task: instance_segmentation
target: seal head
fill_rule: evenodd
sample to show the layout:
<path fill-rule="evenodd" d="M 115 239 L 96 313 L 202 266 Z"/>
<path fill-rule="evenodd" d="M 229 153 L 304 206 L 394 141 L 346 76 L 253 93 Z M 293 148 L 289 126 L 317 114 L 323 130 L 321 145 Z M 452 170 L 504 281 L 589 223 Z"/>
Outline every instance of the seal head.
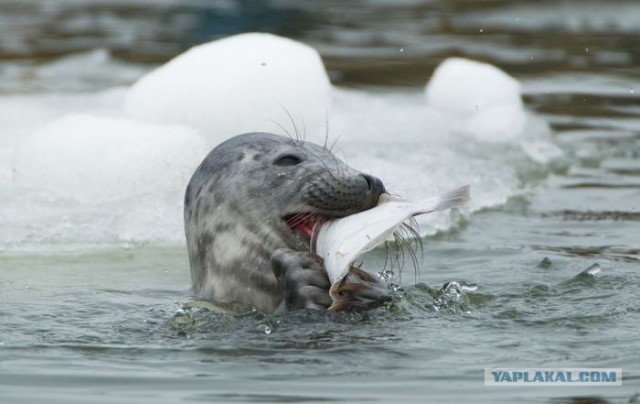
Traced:
<path fill-rule="evenodd" d="M 317 257 L 310 257 L 310 241 L 316 224 L 328 218 L 344 217 L 374 207 L 385 188 L 379 179 L 356 171 L 335 157 L 328 149 L 314 144 L 267 133 L 248 133 L 231 138 L 214 148 L 195 171 L 186 190 L 184 215 L 186 236 L 194 291 L 199 297 L 236 311 L 254 308 L 267 312 L 273 312 L 287 296 L 300 300 L 289 288 L 305 288 L 303 277 L 297 276 L 299 282 L 283 282 L 275 276 L 285 268 L 298 265 L 307 270 L 322 268 L 322 261 Z M 320 271 L 321 280 L 308 278 L 313 286 L 325 288 L 326 274 Z M 302 295 L 302 306 L 311 308 Z"/>

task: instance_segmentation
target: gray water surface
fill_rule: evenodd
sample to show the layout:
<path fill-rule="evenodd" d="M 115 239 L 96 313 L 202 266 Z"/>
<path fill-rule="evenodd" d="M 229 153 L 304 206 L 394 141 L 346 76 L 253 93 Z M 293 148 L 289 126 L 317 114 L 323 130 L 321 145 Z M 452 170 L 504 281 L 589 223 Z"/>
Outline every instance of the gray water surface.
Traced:
<path fill-rule="evenodd" d="M 554 130 L 554 141 L 568 154 L 565 164 L 541 172 L 521 171 L 523 195 L 511 199 L 506 205 L 476 213 L 449 231 L 424 240 L 419 279 L 410 266 L 403 272 L 403 287 L 391 305 L 365 313 L 334 316 L 304 311 L 276 317 L 262 314 L 221 315 L 182 306 L 191 300 L 188 263 L 184 246 L 135 245 L 130 247 L 74 252 L 53 248 L 43 252 L 0 251 L 0 403 L 324 402 L 595 402 L 634 403 L 640 401 L 640 74 L 640 3 L 584 1 L 545 2 L 529 1 L 344 2 L 276 2 L 257 11 L 241 1 L 237 9 L 218 8 L 198 2 L 175 3 L 58 1 L 0 1 L 0 92 L 4 95 L 58 91 L 94 91 L 114 85 L 124 85 L 192 44 L 240 31 L 264 29 L 305 41 L 319 48 L 335 84 L 387 91 L 426 82 L 430 71 L 447 56 L 461 55 L 497 64 L 523 82 L 526 105 L 546 118 Z M 623 368 L 623 387 L 538 387 L 500 388 L 484 386 L 483 370 L 492 367 L 556 367 Z M 51 58 L 106 48 L 121 62 L 122 74 L 94 71 L 98 78 L 42 74 L 36 69 Z M 450 280 L 477 284 L 477 290 L 442 296 L 440 288 Z M 385 256 L 380 250 L 368 257 L 368 268 L 383 267 Z M 594 276 L 579 275 L 596 264 L 602 270 Z"/>

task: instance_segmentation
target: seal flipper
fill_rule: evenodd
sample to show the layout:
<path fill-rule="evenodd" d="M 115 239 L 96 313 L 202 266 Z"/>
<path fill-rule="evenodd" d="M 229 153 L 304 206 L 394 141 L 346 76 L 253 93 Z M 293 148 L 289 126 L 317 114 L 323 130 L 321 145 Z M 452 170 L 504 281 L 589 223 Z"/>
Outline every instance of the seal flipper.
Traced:
<path fill-rule="evenodd" d="M 328 291 L 331 286 L 321 257 L 309 252 L 303 252 L 287 249 L 278 249 L 271 255 L 271 267 L 283 293 L 283 301 L 275 311 L 280 312 L 292 311 L 300 309 L 325 310 L 332 304 Z"/>

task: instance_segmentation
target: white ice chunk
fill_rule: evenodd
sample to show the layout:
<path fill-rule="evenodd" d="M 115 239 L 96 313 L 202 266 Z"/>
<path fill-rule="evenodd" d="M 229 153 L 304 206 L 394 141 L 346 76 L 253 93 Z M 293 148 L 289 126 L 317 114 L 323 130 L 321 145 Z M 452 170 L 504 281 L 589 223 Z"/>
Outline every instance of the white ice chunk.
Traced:
<path fill-rule="evenodd" d="M 131 88 L 124 107 L 131 116 L 152 122 L 189 125 L 198 129 L 214 144 L 239 133 L 254 131 L 272 131 L 283 132 L 278 125 L 284 126 L 292 135 L 295 131 L 287 113 L 291 114 L 299 132 L 313 133 L 323 131 L 331 100 L 331 85 L 318 52 L 305 44 L 269 34 L 249 33 L 230 37 L 194 47 L 143 77 Z"/>
<path fill-rule="evenodd" d="M 524 134 L 527 121 L 527 115 L 524 109 L 519 105 L 502 105 L 489 108 L 482 112 L 474 114 L 464 125 L 463 130 L 465 133 L 469 134 L 478 140 L 490 143 L 497 142 L 508 142 L 516 140 Z"/>
<path fill-rule="evenodd" d="M 461 58 L 448 58 L 437 67 L 425 90 L 427 102 L 430 106 L 452 113 L 469 114 L 486 111 L 491 108 L 503 106 L 510 106 L 523 107 L 519 82 L 498 68 L 492 65 Z"/>
<path fill-rule="evenodd" d="M 527 123 L 527 117 L 522 102 L 519 82 L 498 68 L 489 64 L 458 58 L 449 58 L 437 67 L 425 90 L 426 99 L 429 106 L 445 115 L 452 123 L 453 130 L 473 137 L 480 141 L 493 143 L 498 142 L 510 142 L 523 136 Z"/>
<path fill-rule="evenodd" d="M 168 193 L 175 194 L 179 199 L 193 171 L 208 151 L 206 141 L 192 129 L 178 126 L 160 126 L 122 119 L 73 114 L 61 118 L 47 125 L 21 144 L 15 153 L 14 168 L 14 181 L 18 186 L 47 190 L 61 196 L 83 201 L 104 201 L 124 199 L 134 196 L 151 194 L 160 195 Z"/>

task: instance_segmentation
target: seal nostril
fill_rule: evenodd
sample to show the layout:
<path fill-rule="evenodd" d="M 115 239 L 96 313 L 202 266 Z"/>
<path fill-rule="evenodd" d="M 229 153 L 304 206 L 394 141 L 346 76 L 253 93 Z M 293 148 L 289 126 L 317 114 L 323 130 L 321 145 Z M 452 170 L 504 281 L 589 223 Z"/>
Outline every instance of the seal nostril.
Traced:
<path fill-rule="evenodd" d="M 376 196 L 378 196 L 385 192 L 386 192 L 386 190 L 381 180 L 375 177 L 369 175 L 363 174 L 361 174 L 364 179 L 366 180 L 368 188 L 368 190 Z"/>
<path fill-rule="evenodd" d="M 374 185 L 373 182 L 373 178 L 370 176 L 363 174 L 361 174 L 364 179 L 366 180 L 368 188 L 368 190 L 372 190 Z"/>

